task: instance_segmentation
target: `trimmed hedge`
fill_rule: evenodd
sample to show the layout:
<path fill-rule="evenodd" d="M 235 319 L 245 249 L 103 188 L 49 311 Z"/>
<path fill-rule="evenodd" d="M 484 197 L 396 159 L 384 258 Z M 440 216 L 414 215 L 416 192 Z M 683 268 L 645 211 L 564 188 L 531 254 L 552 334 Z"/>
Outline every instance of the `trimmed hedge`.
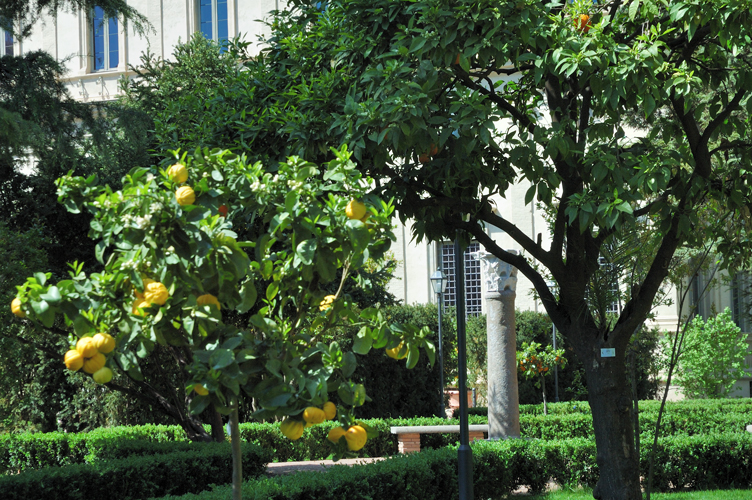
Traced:
<path fill-rule="evenodd" d="M 457 497 L 457 451 L 454 446 L 405 456 L 401 455 L 367 465 L 349 467 L 337 466 L 324 473 L 311 472 L 244 482 L 243 498 L 253 500 L 285 500 L 315 498 L 319 500 L 394 500 L 440 500 Z M 474 493 L 477 498 L 501 498 L 523 485 L 533 492 L 542 491 L 550 478 L 563 487 L 594 486 L 598 478 L 595 443 L 584 439 L 572 439 L 563 441 L 515 440 L 472 443 Z M 661 491 L 685 487 L 696 489 L 752 488 L 752 434 L 740 433 L 715 436 L 673 437 L 660 440 L 661 451 L 656 458 L 654 490 Z M 227 500 L 231 498 L 231 487 L 223 486 L 197 494 L 165 497 L 161 500 Z M 646 478 L 649 457 L 648 450 L 643 450 L 640 463 L 641 475 Z"/>
<path fill-rule="evenodd" d="M 168 495 L 181 495 L 186 493 L 203 491 L 211 485 L 229 483 L 232 479 L 232 457 L 229 443 L 194 443 L 194 450 L 99 461 L 94 464 L 79 464 L 62 467 L 52 467 L 20 474 L 0 477 L 0 489 L 3 500 L 24 500 L 42 498 L 46 500 L 78 500 L 82 498 L 106 498 L 110 500 L 129 500 Z M 255 445 L 244 444 L 242 449 L 243 455 L 243 472 L 245 477 L 257 477 L 264 473 L 267 463 L 271 458 L 268 452 Z"/>
<path fill-rule="evenodd" d="M 722 399 L 688 400 L 667 402 L 665 411 L 686 414 L 728 412 L 735 413 L 752 412 L 752 398 L 728 398 Z M 588 401 L 571 401 L 556 403 L 548 403 L 548 415 L 579 413 L 591 414 L 591 410 Z M 656 400 L 641 400 L 639 403 L 640 411 L 647 413 L 658 413 L 662 401 Z M 520 405 L 520 414 L 543 415 L 543 404 L 534 405 Z M 487 407 L 468 408 L 468 415 L 487 416 Z M 453 418 L 459 418 L 459 413 L 456 408 L 453 413 Z"/>
<path fill-rule="evenodd" d="M 97 429 L 86 433 L 63 433 L 59 432 L 43 433 L 29 433 L 0 435 L 0 474 L 9 471 L 14 473 L 48 467 L 88 463 L 93 462 L 103 451 L 123 446 L 124 442 L 141 441 L 166 443 L 187 440 L 182 428 L 178 426 L 154 425 L 141 425 Z"/>
<path fill-rule="evenodd" d="M 157 448 L 144 448 L 142 444 L 132 444 L 134 440 L 166 443 L 159 453 L 191 449 L 188 444 L 176 445 L 187 438 L 179 426 L 147 425 L 96 430 L 88 433 L 70 434 L 57 433 L 4 435 L 0 437 L 0 472 L 17 472 L 61 465 L 93 463 L 99 459 L 122 458 L 133 454 L 156 453 Z M 746 426 L 752 423 L 752 402 L 745 400 L 707 400 L 668 404 L 663 419 L 662 436 L 694 435 L 744 431 Z M 327 432 L 336 424 L 329 422 L 310 428 L 298 441 L 291 441 L 283 437 L 276 423 L 241 423 L 241 436 L 246 441 L 256 443 L 273 453 L 273 461 L 325 460 L 331 453 L 326 440 Z M 537 415 L 534 408 L 522 406 L 520 420 L 522 437 L 545 439 L 593 438 L 593 429 L 589 407 L 571 403 L 551 404 L 552 412 L 547 416 Z M 397 436 L 390 434 L 390 426 L 459 424 L 458 420 L 447 420 L 436 417 L 407 419 L 373 419 L 364 421 L 379 432 L 378 437 L 369 440 L 360 455 L 366 457 L 389 456 L 397 453 Z M 640 425 L 643 442 L 652 439 L 659 402 L 641 402 Z M 459 434 L 423 434 L 421 438 L 421 448 L 438 448 L 458 443 Z M 470 415 L 470 424 L 482 424 L 487 422 L 486 416 Z"/>

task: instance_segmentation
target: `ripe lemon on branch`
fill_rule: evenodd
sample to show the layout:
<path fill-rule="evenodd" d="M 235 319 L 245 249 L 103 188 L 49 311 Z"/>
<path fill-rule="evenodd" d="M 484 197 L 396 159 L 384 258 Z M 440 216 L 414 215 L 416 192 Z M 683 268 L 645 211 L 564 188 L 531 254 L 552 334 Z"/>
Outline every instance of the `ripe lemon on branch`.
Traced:
<path fill-rule="evenodd" d="M 167 174 L 172 181 L 180 184 L 186 182 L 188 178 L 188 174 L 187 170 L 185 166 L 181 164 L 174 164 L 168 169 Z"/>
<path fill-rule="evenodd" d="M 346 208 L 346 214 L 349 219 L 356 219 L 361 220 L 366 214 L 366 206 L 361 202 L 355 199 L 351 199 L 348 204 Z"/>
<path fill-rule="evenodd" d="M 280 425 L 280 430 L 284 436 L 293 441 L 299 439 L 302 435 L 304 428 L 304 423 L 301 421 L 290 419 L 285 419 Z"/>
<path fill-rule="evenodd" d="M 314 425 L 319 424 L 326 420 L 326 415 L 323 409 L 311 406 L 306 408 L 303 413 L 303 417 L 306 422 Z"/>
<path fill-rule="evenodd" d="M 221 306 L 218 300 L 214 295 L 210 294 L 205 294 L 200 296 L 195 300 L 198 306 L 210 305 L 214 305 L 219 310 L 221 310 Z"/>
<path fill-rule="evenodd" d="M 194 190 L 189 186 L 182 186 L 176 190 L 175 195 L 177 201 L 180 206 L 194 205 L 196 198 Z"/>
<path fill-rule="evenodd" d="M 67 351 L 64 357 L 64 362 L 67 368 L 72 371 L 77 371 L 83 367 L 84 362 L 84 358 L 77 350 L 73 349 L 68 351 Z"/>
<path fill-rule="evenodd" d="M 98 351 L 102 353 L 106 354 L 112 351 L 116 346 L 116 341 L 110 334 L 106 333 L 97 333 L 93 338 L 93 342 Z"/>
<path fill-rule="evenodd" d="M 400 350 L 402 350 L 404 346 L 403 341 L 399 345 L 394 348 L 385 350 L 387 355 L 388 356 L 396 360 L 400 360 L 406 358 L 408 354 L 408 350 L 406 348 L 400 356 Z"/>
<path fill-rule="evenodd" d="M 14 298 L 11 303 L 11 309 L 13 314 L 20 318 L 24 318 L 26 315 L 24 311 L 22 309 L 20 300 L 18 298 Z"/>
<path fill-rule="evenodd" d="M 367 433 L 365 429 L 359 425 L 353 425 L 346 431 L 345 436 L 347 441 L 348 449 L 352 451 L 357 451 L 363 448 L 366 443 L 367 439 Z"/>
<path fill-rule="evenodd" d="M 144 300 L 150 304 L 164 305 L 169 297 L 169 293 L 166 287 L 162 283 L 158 282 L 152 282 L 145 286 L 144 295 Z"/>

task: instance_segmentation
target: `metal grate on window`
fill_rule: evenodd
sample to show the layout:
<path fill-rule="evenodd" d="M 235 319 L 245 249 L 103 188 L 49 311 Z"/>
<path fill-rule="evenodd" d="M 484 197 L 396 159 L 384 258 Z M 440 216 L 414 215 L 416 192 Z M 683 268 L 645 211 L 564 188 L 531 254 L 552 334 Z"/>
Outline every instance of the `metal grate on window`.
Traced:
<path fill-rule="evenodd" d="M 481 283 L 482 282 L 480 261 L 476 259 L 471 255 L 479 250 L 481 246 L 477 243 L 471 243 L 464 252 L 465 286 L 465 294 L 466 314 L 476 316 L 482 314 L 482 306 Z M 446 243 L 441 245 L 441 266 L 442 270 L 448 278 L 448 285 L 443 297 L 444 307 L 455 307 L 457 298 L 455 282 L 455 265 L 456 261 L 454 247 L 454 243 Z"/>

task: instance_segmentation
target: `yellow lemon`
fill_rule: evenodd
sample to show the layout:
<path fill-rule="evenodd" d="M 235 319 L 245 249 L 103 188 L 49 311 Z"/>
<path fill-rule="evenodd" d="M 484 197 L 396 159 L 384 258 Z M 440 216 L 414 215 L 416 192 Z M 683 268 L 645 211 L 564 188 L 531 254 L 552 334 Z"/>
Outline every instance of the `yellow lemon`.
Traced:
<path fill-rule="evenodd" d="M 181 164 L 174 164 L 168 169 L 167 173 L 169 178 L 173 181 L 177 183 L 182 183 L 186 182 L 188 178 L 188 174 L 187 170 L 185 166 Z"/>
<path fill-rule="evenodd" d="M 89 374 L 93 374 L 103 368 L 106 362 L 106 357 L 102 354 L 97 352 L 94 356 L 84 359 L 83 371 Z"/>
<path fill-rule="evenodd" d="M 205 396 L 209 394 L 209 391 L 201 384 L 195 384 L 193 388 L 193 389 L 198 395 Z"/>
<path fill-rule="evenodd" d="M 321 409 L 316 407 L 310 406 L 305 409 L 303 413 L 303 418 L 306 422 L 314 425 L 322 423 L 326 418 L 325 412 Z"/>
<path fill-rule="evenodd" d="M 330 430 L 328 434 L 327 439 L 334 443 L 339 442 L 340 438 L 346 434 L 346 429 L 340 426 L 339 427 L 335 427 Z"/>
<path fill-rule="evenodd" d="M 84 358 L 77 350 L 73 349 L 68 351 L 67 351 L 64 357 L 64 362 L 67 368 L 72 371 L 76 371 L 83 367 L 84 362 Z"/>
<path fill-rule="evenodd" d="M 400 343 L 397 347 L 390 349 L 385 350 L 387 355 L 391 358 L 398 360 L 406 358 L 408 353 L 407 349 L 404 349 L 404 351 L 400 356 L 400 350 L 402 350 L 404 346 L 404 343 Z"/>
<path fill-rule="evenodd" d="M 176 190 L 175 195 L 177 201 L 179 205 L 183 206 L 190 205 L 194 205 L 196 197 L 194 190 L 189 186 L 182 186 Z"/>
<path fill-rule="evenodd" d="M 280 425 L 280 429 L 284 436 L 293 441 L 298 439 L 302 436 L 304 428 L 304 423 L 301 421 L 289 419 L 285 419 Z"/>
<path fill-rule="evenodd" d="M 324 297 L 324 298 L 320 303 L 320 311 L 324 311 L 330 308 L 335 299 L 335 295 L 328 295 Z"/>
<path fill-rule="evenodd" d="M 111 381 L 112 377 L 113 377 L 113 373 L 111 369 L 107 367 L 102 367 L 93 374 L 93 378 L 96 383 L 101 384 L 105 384 Z"/>
<path fill-rule="evenodd" d="M 20 299 L 16 298 L 14 298 L 11 303 L 11 309 L 13 314 L 20 318 L 22 318 L 26 316 L 25 312 L 23 311 L 21 307 L 21 303 Z"/>
<path fill-rule="evenodd" d="M 200 296 L 196 299 L 197 305 L 201 306 L 206 305 L 214 305 L 219 311 L 221 308 L 218 298 L 211 294 L 205 294 Z"/>
<path fill-rule="evenodd" d="M 366 206 L 361 202 L 357 200 L 351 199 L 346 208 L 346 214 L 348 218 L 353 219 L 362 219 L 366 214 Z"/>
<path fill-rule="evenodd" d="M 352 451 L 357 451 L 361 449 L 366 443 L 367 439 L 367 435 L 366 430 L 362 427 L 358 425 L 354 425 L 349 428 L 345 433 L 345 437 L 347 441 L 348 449 Z"/>
<path fill-rule="evenodd" d="M 81 337 L 77 342 L 76 346 L 76 350 L 85 358 L 89 358 L 97 354 L 98 350 L 96 346 L 92 337 Z"/>
<path fill-rule="evenodd" d="M 132 314 L 138 316 L 145 316 L 149 313 L 144 310 L 150 307 L 150 303 L 145 300 L 136 299 L 133 304 L 132 309 Z"/>
<path fill-rule="evenodd" d="M 152 282 L 145 286 L 144 295 L 144 300 L 151 304 L 164 305 L 169 297 L 168 289 L 162 283 L 158 282 Z"/>
<path fill-rule="evenodd" d="M 98 351 L 102 353 L 106 354 L 112 351 L 116 346 L 116 341 L 110 334 L 106 333 L 97 333 L 93 338 L 93 342 Z"/>
<path fill-rule="evenodd" d="M 326 419 L 329 420 L 333 420 L 336 416 L 337 412 L 337 408 L 335 404 L 331 401 L 327 401 L 323 406 L 323 410 L 325 414 Z"/>

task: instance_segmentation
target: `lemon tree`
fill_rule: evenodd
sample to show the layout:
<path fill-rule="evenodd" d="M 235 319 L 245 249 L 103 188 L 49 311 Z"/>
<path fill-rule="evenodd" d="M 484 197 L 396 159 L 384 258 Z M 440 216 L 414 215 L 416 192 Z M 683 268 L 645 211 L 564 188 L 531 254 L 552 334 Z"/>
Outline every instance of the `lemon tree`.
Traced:
<path fill-rule="evenodd" d="M 87 210 L 93 215 L 90 236 L 98 241 L 96 254 L 103 271 L 86 275 L 74 264 L 69 278 L 52 285 L 49 274 L 37 273 L 20 286 L 12 310 L 48 327 L 59 317 L 71 328 L 71 347 L 79 353 L 87 374 L 106 368 L 140 379 L 140 363 L 159 343 L 187 347 L 193 355 L 187 392 L 193 390 L 190 411 L 198 414 L 211 404 L 217 411 L 233 416 L 237 427 L 237 398 L 254 397 L 257 418 L 281 418 L 302 424 L 306 407 L 323 408 L 334 390 L 346 406 L 336 409 L 338 421 L 348 429 L 356 424 L 354 409 L 368 398 L 364 387 L 349 380 L 357 365 L 355 354 L 403 344 L 409 368 L 416 364 L 422 347 L 433 361 L 434 347 L 426 338 L 429 330 L 388 323 L 376 307 L 354 312 L 349 299 L 341 293 L 346 277 L 372 259 L 382 258 L 394 238 L 389 222 L 393 206 L 368 193 L 370 179 L 360 177 L 346 149 L 332 150 L 334 159 L 321 167 L 293 157 L 270 173 L 260 163 L 248 164 L 244 157 L 223 150 L 199 151 L 192 155 L 175 153 L 174 166 L 164 170 L 136 168 L 127 175 L 119 192 L 98 184 L 95 177 L 66 176 L 58 180 L 60 200 L 73 212 Z M 361 326 L 351 353 L 331 340 L 330 328 L 347 325 Z M 368 222 L 348 216 L 347 205 L 355 198 L 367 208 Z M 322 287 L 339 280 L 339 291 L 333 296 Z M 94 379 L 106 383 L 112 376 L 105 371 Z M 72 367 L 80 364 L 77 356 L 69 354 Z M 356 450 L 341 449 L 339 455 Z"/>
<path fill-rule="evenodd" d="M 544 377 L 553 374 L 554 367 L 565 368 L 567 361 L 564 355 L 564 349 L 555 349 L 549 344 L 543 350 L 541 344 L 534 342 L 524 342 L 517 354 L 518 372 L 524 377 L 534 381 L 535 386 L 541 389 L 542 393 L 544 408 L 544 415 L 547 415 L 547 402 Z"/>

